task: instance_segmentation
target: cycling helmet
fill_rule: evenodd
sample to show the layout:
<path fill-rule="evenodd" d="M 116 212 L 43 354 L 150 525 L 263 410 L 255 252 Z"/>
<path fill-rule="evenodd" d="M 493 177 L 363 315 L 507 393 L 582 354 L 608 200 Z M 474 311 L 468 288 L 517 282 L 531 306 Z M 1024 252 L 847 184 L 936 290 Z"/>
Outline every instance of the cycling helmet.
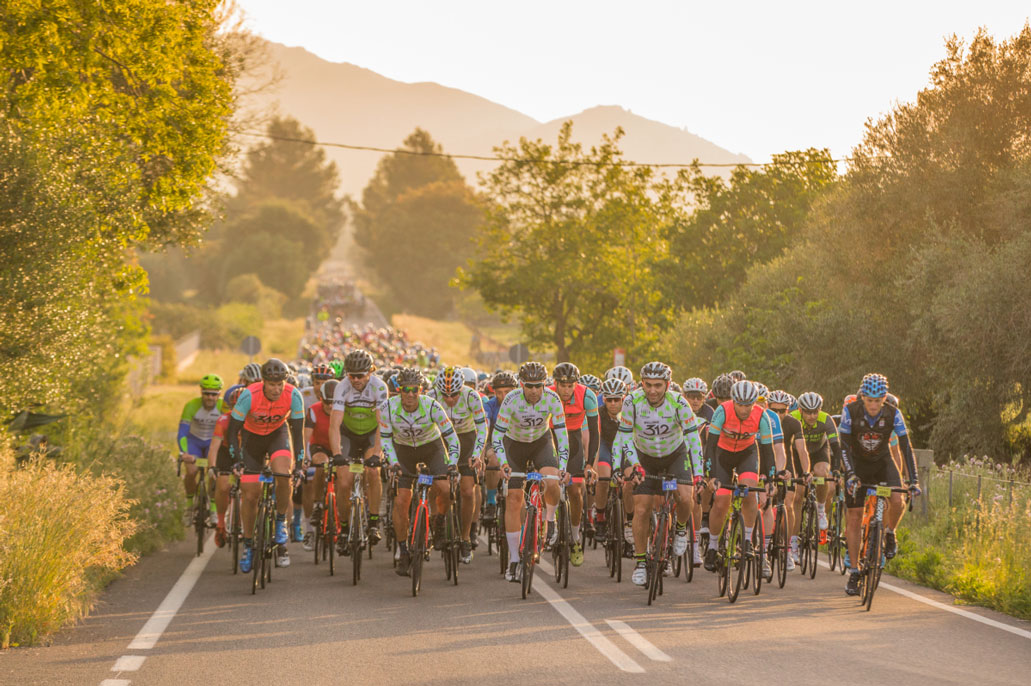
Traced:
<path fill-rule="evenodd" d="M 322 400 L 331 401 L 334 399 L 335 392 L 339 384 L 339 381 L 332 379 L 325 382 L 320 390 Z"/>
<path fill-rule="evenodd" d="M 346 356 L 344 362 L 344 368 L 347 373 L 352 374 L 363 374 L 371 372 L 375 368 L 373 356 L 367 351 L 363 349 L 355 349 Z"/>
<path fill-rule="evenodd" d="M 520 381 L 524 383 L 542 383 L 547 379 L 548 375 L 547 369 L 542 363 L 534 361 L 524 363 L 520 368 L 518 376 Z"/>
<path fill-rule="evenodd" d="M 727 374 L 722 374 L 712 381 L 712 392 L 715 397 L 719 399 L 729 398 L 731 395 L 731 389 L 734 384 L 733 379 Z"/>
<path fill-rule="evenodd" d="M 224 404 L 229 410 L 233 407 L 242 392 L 246 387 L 241 384 L 237 384 L 229 387 L 226 391 L 223 397 Z"/>
<path fill-rule="evenodd" d="M 743 371 L 739 370 L 734 370 L 728 374 L 734 382 L 735 382 L 747 379 L 746 375 Z"/>
<path fill-rule="evenodd" d="M 317 365 L 312 369 L 311 374 L 313 380 L 326 380 L 334 378 L 336 375 L 335 370 L 328 364 L 323 363 Z"/>
<path fill-rule="evenodd" d="M 501 371 L 495 374 L 491 382 L 492 387 L 496 390 L 500 388 L 514 388 L 518 386 L 518 381 L 513 373 L 506 371 Z"/>
<path fill-rule="evenodd" d="M 276 358 L 270 358 L 261 366 L 261 380 L 274 382 L 285 381 L 289 373 L 289 369 L 282 361 Z"/>
<path fill-rule="evenodd" d="M 552 371 L 552 375 L 556 382 L 578 382 L 580 375 L 579 369 L 573 364 L 569 362 L 563 362 L 556 365 Z"/>
<path fill-rule="evenodd" d="M 486 381 L 489 379 L 489 375 L 485 372 L 481 371 L 476 374 L 478 383 Z"/>
<path fill-rule="evenodd" d="M 681 387 L 677 382 L 669 381 L 669 390 L 673 392 L 678 394 L 682 393 Z"/>
<path fill-rule="evenodd" d="M 769 390 L 767 386 L 761 383 L 757 382 L 753 382 L 756 386 L 758 394 L 758 400 L 761 402 L 767 400 L 769 394 Z"/>
<path fill-rule="evenodd" d="M 860 390 L 860 394 L 866 397 L 873 398 L 880 398 L 886 396 L 888 389 L 888 381 L 886 377 L 880 374 L 868 374 L 863 380 Z"/>
<path fill-rule="evenodd" d="M 442 395 L 454 395 L 459 393 L 463 387 L 464 383 L 464 377 L 459 368 L 449 366 L 443 369 L 436 377 L 434 384 L 435 389 Z"/>
<path fill-rule="evenodd" d="M 400 392 L 400 387 L 398 383 L 398 376 L 400 376 L 396 373 L 390 376 L 386 381 L 386 383 L 389 392 L 398 393 Z"/>
<path fill-rule="evenodd" d="M 815 412 L 820 410 L 823 404 L 823 398 L 818 393 L 812 392 L 805 392 L 798 397 L 798 405 L 801 410 L 809 412 Z"/>
<path fill-rule="evenodd" d="M 735 403 L 741 405 L 752 405 L 758 400 L 758 390 L 753 382 L 743 380 L 735 383 L 731 386 L 730 396 Z"/>
<path fill-rule="evenodd" d="M 624 397 L 627 392 L 626 386 L 619 378 L 608 378 L 601 386 L 601 395 L 606 398 L 613 397 Z"/>
<path fill-rule="evenodd" d="M 852 403 L 856 402 L 858 400 L 858 396 L 855 394 L 849 394 L 844 398 L 843 403 L 843 407 L 845 407 Z"/>
<path fill-rule="evenodd" d="M 301 389 L 312 387 L 313 385 L 311 376 L 305 373 L 297 373 L 297 387 Z"/>
<path fill-rule="evenodd" d="M 697 377 L 693 377 L 686 380 L 683 384 L 683 393 L 696 392 L 702 393 L 704 394 L 708 392 L 708 387 L 706 383 L 703 379 Z"/>
<path fill-rule="evenodd" d="M 617 378 L 629 387 L 634 381 L 632 372 L 627 368 L 623 366 L 616 366 L 606 371 L 605 376 L 606 379 L 613 378 Z"/>
<path fill-rule="evenodd" d="M 214 390 L 216 391 L 221 390 L 224 384 L 220 376 L 213 374 L 207 374 L 201 378 L 200 383 L 201 390 Z"/>
<path fill-rule="evenodd" d="M 261 366 L 254 362 L 250 362 L 241 371 L 239 375 L 242 378 L 249 384 L 255 383 L 261 380 Z"/>
<path fill-rule="evenodd" d="M 667 381 L 671 381 L 672 372 L 670 367 L 662 362 L 654 361 L 648 363 L 642 367 L 640 374 L 641 379 L 654 379 Z"/>
<path fill-rule="evenodd" d="M 888 393 L 886 402 L 894 407 L 898 410 L 899 404 L 899 400 L 897 396 L 891 393 Z"/>
<path fill-rule="evenodd" d="M 296 375 L 292 372 L 287 375 L 286 379 L 286 383 L 293 387 L 297 387 L 298 383 Z"/>
<path fill-rule="evenodd" d="M 461 370 L 461 374 L 463 378 L 463 383 L 470 385 L 475 388 L 478 379 L 475 370 L 469 367 L 462 367 Z"/>
<path fill-rule="evenodd" d="M 773 403 L 786 405 L 790 407 L 793 403 L 793 399 L 791 395 L 782 390 L 776 390 L 769 393 L 768 400 L 771 404 Z"/>
<path fill-rule="evenodd" d="M 395 378 L 399 387 L 412 386 L 417 386 L 421 387 L 424 383 L 425 379 L 420 370 L 410 367 L 406 367 L 396 374 Z"/>
<path fill-rule="evenodd" d="M 584 374 L 579 379 L 579 383 L 589 388 L 597 394 L 601 391 L 602 385 L 602 381 L 597 377 L 591 374 Z"/>

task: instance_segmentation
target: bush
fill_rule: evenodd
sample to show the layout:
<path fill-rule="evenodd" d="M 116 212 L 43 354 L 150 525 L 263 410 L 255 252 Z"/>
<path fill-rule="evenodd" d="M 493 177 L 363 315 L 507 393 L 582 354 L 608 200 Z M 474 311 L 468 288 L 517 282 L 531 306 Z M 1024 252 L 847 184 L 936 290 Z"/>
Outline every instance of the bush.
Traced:
<path fill-rule="evenodd" d="M 209 316 L 206 324 L 202 329 L 202 347 L 209 349 L 227 348 L 235 350 L 246 336 L 260 334 L 264 323 L 261 314 L 256 306 L 242 303 L 231 303 L 220 307 Z"/>
<path fill-rule="evenodd" d="M 151 318 L 151 324 L 155 333 L 170 335 L 173 339 L 177 339 L 199 329 L 203 330 L 211 323 L 211 310 L 182 303 L 167 303 L 151 300 L 148 308 Z"/>
<path fill-rule="evenodd" d="M 123 544 L 137 529 L 128 512 L 134 503 L 128 499 L 124 483 L 116 478 L 91 474 L 69 465 L 59 466 L 44 460 L 34 460 L 17 469 L 11 469 L 9 463 L 0 468 L 0 648 L 37 642 L 44 639 L 67 622 L 81 617 L 90 607 L 105 577 L 133 562 L 136 555 L 127 551 Z"/>

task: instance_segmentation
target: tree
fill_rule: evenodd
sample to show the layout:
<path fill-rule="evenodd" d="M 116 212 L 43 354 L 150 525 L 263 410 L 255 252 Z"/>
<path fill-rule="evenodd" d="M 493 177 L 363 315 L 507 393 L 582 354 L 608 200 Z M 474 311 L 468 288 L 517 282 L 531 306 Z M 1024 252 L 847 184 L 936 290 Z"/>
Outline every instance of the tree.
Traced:
<path fill-rule="evenodd" d="M 487 218 L 478 235 L 477 259 L 461 272 L 458 283 L 477 290 L 489 308 L 518 318 L 530 344 L 554 347 L 559 362 L 575 358 L 581 363 L 602 364 L 616 343 L 628 347 L 632 357 L 640 359 L 655 346 L 660 328 L 671 320 L 672 311 L 660 294 L 652 266 L 667 254 L 663 233 L 676 216 L 683 189 L 673 182 L 656 179 L 652 168 L 624 166 L 617 143 L 623 133 L 620 129 L 589 150 L 572 141 L 572 122 L 563 124 L 556 146 L 523 138 L 517 145 L 505 144 L 494 151 L 506 160 L 484 178 Z"/>
<path fill-rule="evenodd" d="M 314 144 L 315 140 L 314 132 L 293 118 L 274 118 L 267 127 L 268 140 L 256 146 L 247 153 L 244 169 L 236 184 L 238 192 L 228 204 L 229 215 L 241 215 L 272 199 L 285 200 L 309 216 L 329 238 L 329 247 L 335 244 L 344 221 L 343 201 L 336 196 L 339 179 L 336 165 L 327 159 L 322 148 Z"/>
<path fill-rule="evenodd" d="M 278 232 L 258 230 L 248 235 L 247 241 L 235 246 L 227 255 L 220 272 L 223 283 L 222 292 L 226 292 L 226 288 L 233 277 L 244 274 L 254 273 L 255 269 L 259 269 L 258 276 L 262 283 L 276 290 L 290 298 L 296 298 L 300 296 L 308 279 L 310 262 L 306 258 L 302 244 L 292 240 Z"/>
<path fill-rule="evenodd" d="M 387 286 L 398 303 L 413 313 L 433 317 L 445 316 L 453 309 L 454 295 L 449 289 L 449 282 L 456 270 L 471 255 L 473 235 L 482 215 L 473 191 L 465 182 L 451 158 L 442 156 L 442 149 L 427 132 L 417 128 L 403 143 L 402 152 L 392 153 L 382 158 L 373 177 L 363 192 L 361 205 L 352 203 L 355 242 L 368 257 L 367 262 L 381 282 Z"/>

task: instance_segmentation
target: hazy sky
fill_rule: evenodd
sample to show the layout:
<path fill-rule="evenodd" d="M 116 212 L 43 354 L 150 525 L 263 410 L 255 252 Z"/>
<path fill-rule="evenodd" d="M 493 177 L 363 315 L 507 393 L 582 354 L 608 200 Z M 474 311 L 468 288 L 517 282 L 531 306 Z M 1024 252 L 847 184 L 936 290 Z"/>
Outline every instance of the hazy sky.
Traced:
<path fill-rule="evenodd" d="M 836 156 L 846 155 L 862 135 L 864 121 L 890 109 L 894 102 L 911 100 L 928 82 L 929 67 L 944 55 L 944 37 L 954 33 L 969 39 L 980 25 L 1000 39 L 1018 33 L 1031 13 L 1026 2 L 986 0 L 819 2 L 723 2 L 684 0 L 596 0 L 589 2 L 525 0 L 504 3 L 487 0 L 382 1 L 316 0 L 238 0 L 253 30 L 271 40 L 304 48 L 330 61 L 354 63 L 403 82 L 432 81 L 474 93 L 545 121 L 601 105 L 619 105 L 645 117 L 687 129 L 726 148 L 762 162 L 775 152 L 806 147 L 830 147 Z"/>

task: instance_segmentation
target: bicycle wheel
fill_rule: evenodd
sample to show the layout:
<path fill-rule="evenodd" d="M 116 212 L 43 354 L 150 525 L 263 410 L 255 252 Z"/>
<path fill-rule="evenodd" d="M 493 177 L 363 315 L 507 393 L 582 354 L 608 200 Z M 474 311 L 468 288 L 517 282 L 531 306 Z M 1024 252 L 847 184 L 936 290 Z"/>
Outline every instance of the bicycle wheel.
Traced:
<path fill-rule="evenodd" d="M 421 580 L 423 564 L 425 556 L 425 549 L 428 523 L 427 518 L 429 514 L 419 509 L 417 512 L 413 534 L 410 547 L 411 551 L 411 557 L 410 572 L 412 593 L 413 597 L 417 596 L 421 588 Z"/>
<path fill-rule="evenodd" d="M 231 498 L 230 506 L 228 530 L 230 531 L 231 540 L 232 570 L 234 575 L 238 573 L 239 551 L 239 543 L 242 536 L 240 530 L 240 497 L 238 493 Z"/>
<path fill-rule="evenodd" d="M 752 534 L 752 558 L 753 584 L 753 594 L 757 595 L 760 593 L 763 581 L 763 563 L 766 558 L 764 539 L 764 535 L 760 526 L 754 526 Z"/>
<path fill-rule="evenodd" d="M 726 532 L 728 528 L 726 522 L 717 543 L 717 567 L 716 574 L 718 585 L 718 597 L 723 597 L 727 592 L 729 584 L 730 574 L 730 567 L 727 550 L 728 544 Z"/>
<path fill-rule="evenodd" d="M 787 574 L 787 562 L 790 545 L 787 537 L 786 520 L 786 507 L 782 504 L 777 507 L 775 514 L 775 523 L 773 543 L 773 555 L 771 563 L 775 565 L 777 570 L 776 573 L 779 588 L 783 588 L 786 582 Z"/>
<path fill-rule="evenodd" d="M 264 588 L 264 574 L 262 568 L 262 562 L 264 555 L 264 516 L 265 505 L 264 501 L 259 501 L 252 542 L 252 587 L 251 589 L 252 595 L 256 593 L 260 579 L 262 588 Z"/>
<path fill-rule="evenodd" d="M 740 512 L 732 514 L 731 533 L 728 545 L 728 556 L 729 584 L 727 590 L 728 601 L 733 604 L 737 599 L 743 584 L 746 568 L 745 540 L 743 518 Z"/>
<path fill-rule="evenodd" d="M 453 574 L 452 579 L 453 585 L 457 585 L 458 581 L 461 551 L 460 514 L 460 501 L 457 503 L 453 503 L 450 509 L 450 552 L 452 559 Z"/>
<path fill-rule="evenodd" d="M 556 584 L 561 584 L 563 580 L 563 571 L 568 573 L 568 568 L 563 570 L 562 558 L 568 543 L 566 536 L 565 525 L 568 517 L 567 510 L 568 505 L 566 501 L 560 499 L 556 511 L 556 519 L 555 523 L 558 534 L 558 539 L 552 550 Z M 568 561 L 568 552 L 565 556 Z"/>
<path fill-rule="evenodd" d="M 537 520 L 536 506 L 527 505 L 521 539 L 521 552 L 520 556 L 522 569 L 521 582 L 521 595 L 524 600 L 532 589 L 532 577 L 538 541 Z"/>
<path fill-rule="evenodd" d="M 863 603 L 867 611 L 871 610 L 873 597 L 878 583 L 880 574 L 883 536 L 881 522 L 873 521 L 869 525 L 866 549 L 866 554 L 863 560 L 864 568 L 863 572 L 864 584 L 862 598 Z"/>
<path fill-rule="evenodd" d="M 324 536 L 324 554 L 328 555 L 329 572 L 331 576 L 335 576 L 335 568 L 336 546 L 338 535 L 337 513 L 336 510 L 335 497 L 331 496 L 328 502 L 326 518 L 326 532 Z"/>
<path fill-rule="evenodd" d="M 809 555 L 810 548 L 808 539 L 810 528 L 809 524 L 812 516 L 808 499 L 804 502 L 801 514 L 801 523 L 799 531 L 798 551 L 799 557 L 799 569 L 802 576 L 806 575 L 808 571 L 810 562 Z"/>
<path fill-rule="evenodd" d="M 274 501 L 270 500 L 266 505 L 265 528 L 265 542 L 263 560 L 263 567 L 264 575 L 262 585 L 263 589 L 266 584 L 271 582 L 272 576 L 272 569 L 275 563 L 274 556 L 277 546 L 275 542 L 275 509 L 273 505 Z"/>
<path fill-rule="evenodd" d="M 835 571 L 839 565 L 843 565 L 840 542 L 841 539 L 842 513 L 837 501 L 832 502 L 831 523 L 831 527 L 828 536 L 828 544 L 827 549 L 831 571 Z"/>
<path fill-rule="evenodd" d="M 609 575 L 615 577 L 617 582 L 621 582 L 622 576 L 622 563 L 624 551 L 624 537 L 623 528 L 624 516 L 623 505 L 621 496 L 617 491 L 617 496 L 614 502 L 610 519 L 610 530 L 609 539 L 613 544 L 613 559 L 612 564 L 615 573 Z"/>
<path fill-rule="evenodd" d="M 362 544 L 363 538 L 363 519 L 358 513 L 359 507 L 353 507 L 352 510 L 349 531 L 348 543 L 351 554 L 353 574 L 353 581 L 352 585 L 356 585 L 360 579 L 363 554 Z"/>
<path fill-rule="evenodd" d="M 196 551 L 196 556 L 200 557 L 203 553 L 209 507 L 207 496 L 206 488 L 202 478 L 195 497 L 194 526 L 197 540 Z M 203 477 L 203 472 L 200 472 L 200 476 Z"/>
<path fill-rule="evenodd" d="M 808 571 L 808 575 L 810 579 L 814 579 L 817 571 L 819 551 L 819 529 L 818 518 L 816 514 L 814 504 L 809 523 L 810 527 L 808 539 L 809 549 L 809 554 L 808 556 L 810 565 Z"/>
<path fill-rule="evenodd" d="M 689 514 L 687 525 L 688 546 L 684 553 L 682 566 L 684 570 L 684 574 L 685 582 L 689 583 L 693 580 L 694 570 L 694 556 L 697 543 L 695 540 L 695 531 L 693 521 L 693 512 Z"/>
<path fill-rule="evenodd" d="M 669 526 L 668 515 L 663 509 L 654 520 L 654 526 L 647 555 L 648 581 L 648 605 L 651 605 L 660 592 L 661 580 L 665 569 L 666 555 L 668 548 L 668 532 Z"/>

